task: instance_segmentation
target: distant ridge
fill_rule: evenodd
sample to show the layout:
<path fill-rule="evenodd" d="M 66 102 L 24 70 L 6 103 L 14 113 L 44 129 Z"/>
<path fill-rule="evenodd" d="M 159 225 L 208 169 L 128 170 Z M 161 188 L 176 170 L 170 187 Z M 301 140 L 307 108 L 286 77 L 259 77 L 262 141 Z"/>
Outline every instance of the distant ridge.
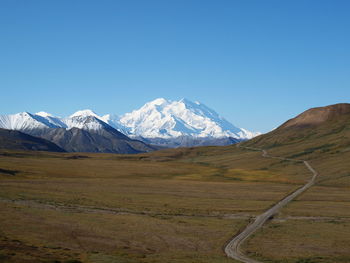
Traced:
<path fill-rule="evenodd" d="M 131 139 L 111 127 L 109 128 L 105 127 L 97 131 L 92 130 L 90 131 L 73 127 L 72 129 L 55 128 L 57 129 L 40 130 L 36 131 L 36 134 L 41 137 L 51 141 L 55 143 L 69 152 L 87 152 L 110 153 L 133 154 L 153 151 L 159 149 L 140 141 Z"/>
<path fill-rule="evenodd" d="M 55 144 L 47 140 L 29 135 L 19 131 L 9 130 L 4 129 L 0 128 L 0 149 L 15 150 L 24 150 L 43 151 L 64 152 L 66 151 L 59 147 Z"/>

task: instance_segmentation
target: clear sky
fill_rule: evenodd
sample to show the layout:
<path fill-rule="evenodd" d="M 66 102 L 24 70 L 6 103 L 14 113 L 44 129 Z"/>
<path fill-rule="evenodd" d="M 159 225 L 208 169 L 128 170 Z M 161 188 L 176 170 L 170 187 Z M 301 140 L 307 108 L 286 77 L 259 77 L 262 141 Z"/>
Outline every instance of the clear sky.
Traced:
<path fill-rule="evenodd" d="M 185 97 L 191 100 L 199 100 L 239 127 L 266 132 L 302 111 L 311 107 L 350 101 L 350 1 L 346 0 L 226 0 L 146 0 L 94 0 L 0 0 L 0 114 L 8 114 L 23 111 L 35 112 L 43 110 L 63 117 L 81 109 L 90 108 L 100 114 L 111 113 L 121 114 L 142 106 L 145 102 L 161 97 L 175 100 Z"/>

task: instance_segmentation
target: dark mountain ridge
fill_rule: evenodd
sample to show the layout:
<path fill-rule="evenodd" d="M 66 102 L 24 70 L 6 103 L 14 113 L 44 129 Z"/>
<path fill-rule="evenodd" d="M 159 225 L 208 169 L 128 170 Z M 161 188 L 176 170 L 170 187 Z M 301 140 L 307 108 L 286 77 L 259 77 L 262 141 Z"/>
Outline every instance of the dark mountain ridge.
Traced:
<path fill-rule="evenodd" d="M 45 151 L 64 152 L 66 151 L 55 144 L 47 140 L 40 138 L 35 137 L 19 131 L 9 130 L 4 129 L 0 128 L 0 149 L 17 150 L 22 150 Z"/>
<path fill-rule="evenodd" d="M 69 152 L 87 152 L 110 153 L 132 154 L 157 150 L 158 148 L 147 144 L 138 140 L 134 140 L 121 133 L 109 125 L 92 116 L 88 116 L 82 123 L 83 129 L 77 128 L 73 128 L 69 129 L 61 128 L 36 129 L 28 130 L 27 132 L 32 135 L 51 141 Z M 87 129 L 89 125 L 99 125 L 99 129 Z"/>

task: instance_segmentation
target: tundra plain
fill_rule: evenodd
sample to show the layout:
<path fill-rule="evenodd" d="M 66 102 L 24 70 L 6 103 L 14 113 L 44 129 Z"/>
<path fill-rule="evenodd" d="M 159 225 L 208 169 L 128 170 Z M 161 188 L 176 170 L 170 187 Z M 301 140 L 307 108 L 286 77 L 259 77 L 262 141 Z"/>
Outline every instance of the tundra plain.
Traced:
<path fill-rule="evenodd" d="M 3 262 L 236 262 L 225 256 L 223 249 L 227 241 L 245 227 L 253 218 L 302 185 L 311 176 L 302 164 L 263 158 L 260 152 L 248 151 L 232 146 L 171 149 L 146 154 L 130 155 L 1 151 L 0 196 L 1 214 L 0 239 L 1 244 L 0 257 Z M 287 207 L 247 241 L 243 249 L 248 255 L 269 262 L 345 262 L 350 260 L 349 225 L 349 200 L 346 185 L 338 180 L 349 180 L 345 177 L 335 178 L 324 173 L 324 180 L 316 185 L 323 191 L 311 190 Z M 301 249 L 306 242 L 303 233 L 312 239 L 313 250 Z M 316 168 L 322 169 L 326 162 L 312 161 Z M 328 232 L 320 231 L 318 224 L 323 227 L 327 226 Z M 327 203 L 332 210 L 327 212 L 323 211 Z M 283 242 L 284 250 L 279 248 Z M 334 244 L 341 244 L 333 249 Z M 335 258 L 339 261 L 329 261 Z"/>

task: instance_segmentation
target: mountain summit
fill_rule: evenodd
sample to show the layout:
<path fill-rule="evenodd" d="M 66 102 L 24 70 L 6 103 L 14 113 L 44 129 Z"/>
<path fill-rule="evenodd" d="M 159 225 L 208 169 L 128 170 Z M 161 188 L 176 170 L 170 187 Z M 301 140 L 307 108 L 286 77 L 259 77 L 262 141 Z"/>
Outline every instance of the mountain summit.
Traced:
<path fill-rule="evenodd" d="M 80 110 L 76 112 L 69 116 L 71 117 L 68 118 L 79 117 L 86 117 L 91 116 L 99 118 L 99 117 L 96 113 L 89 109 L 85 109 L 87 110 Z"/>
<path fill-rule="evenodd" d="M 122 126 L 132 135 L 147 138 L 173 138 L 187 136 L 199 138 L 203 138 L 207 137 L 216 138 L 231 137 L 237 139 L 249 139 L 257 135 L 257 133 L 253 133 L 235 126 L 220 116 L 213 110 L 199 102 L 193 102 L 186 99 L 182 99 L 178 101 L 173 101 L 159 98 L 147 103 L 139 109 L 133 111 L 125 114 L 116 120 L 112 121 L 112 125 L 117 125 Z"/>

